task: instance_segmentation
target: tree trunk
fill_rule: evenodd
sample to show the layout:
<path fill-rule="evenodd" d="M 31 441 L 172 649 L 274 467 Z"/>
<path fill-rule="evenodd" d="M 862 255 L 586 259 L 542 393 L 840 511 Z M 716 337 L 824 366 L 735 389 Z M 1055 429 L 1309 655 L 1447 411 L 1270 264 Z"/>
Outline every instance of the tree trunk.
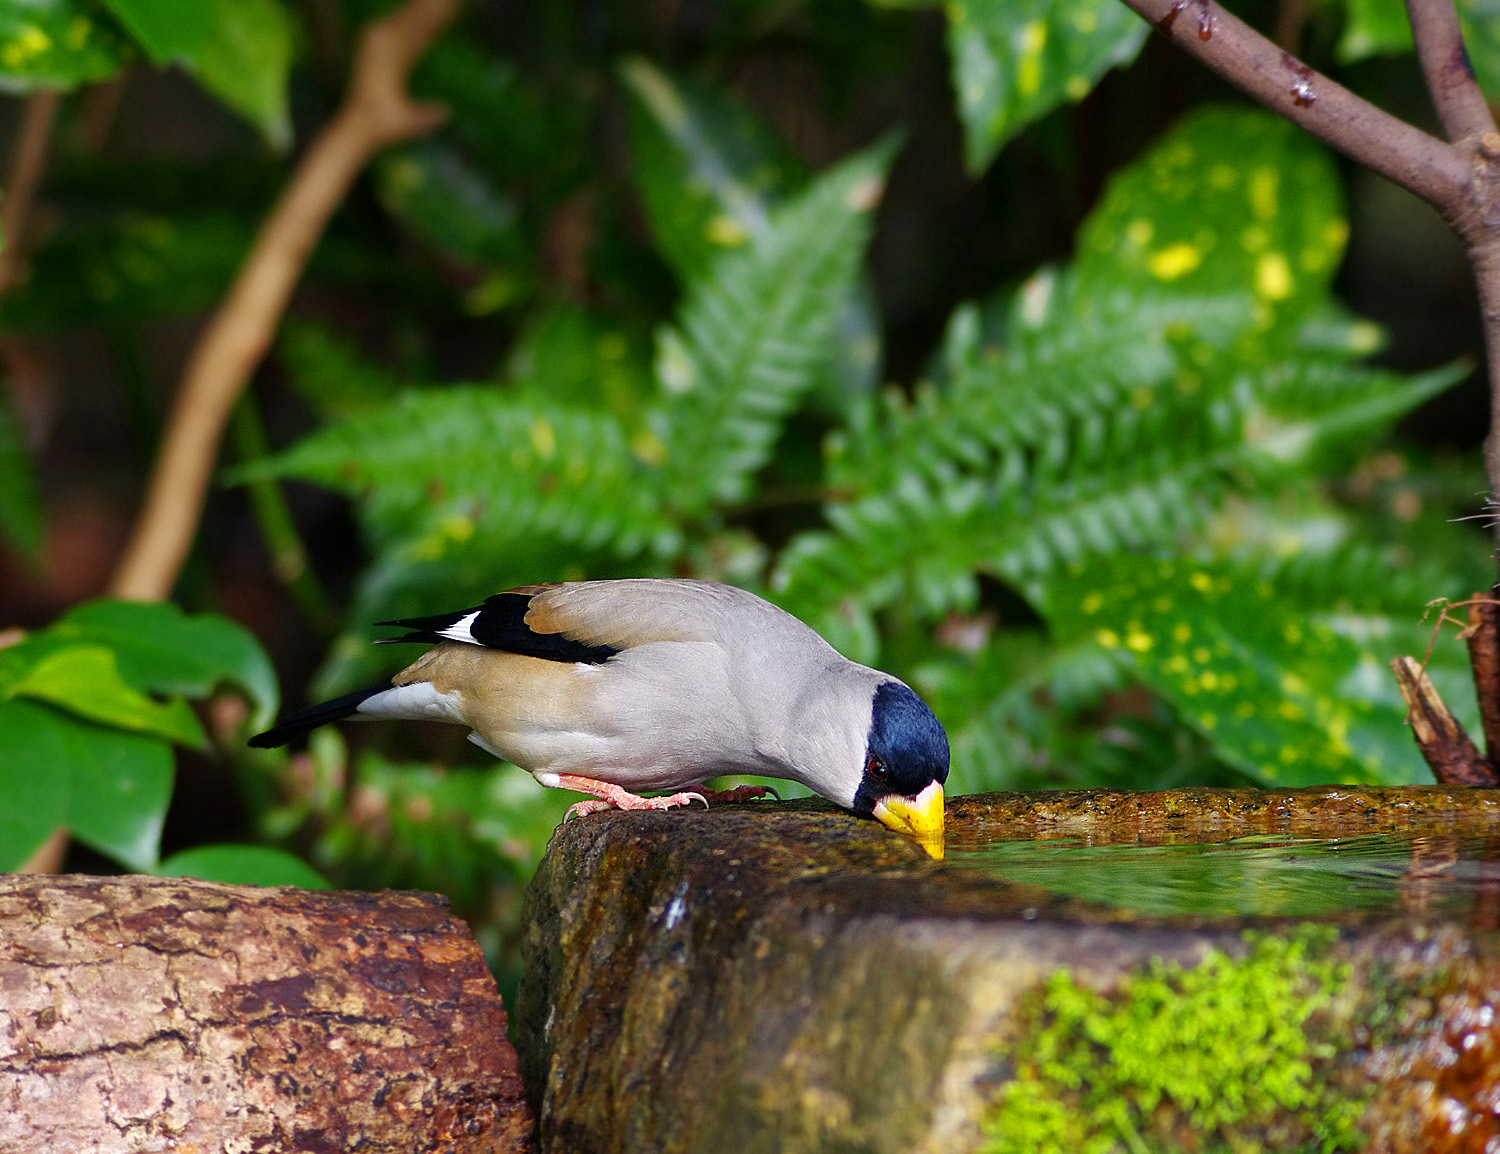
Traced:
<path fill-rule="evenodd" d="M 532 1126 L 496 986 L 468 929 L 435 895 L 392 892 L 378 894 L 232 886 L 182 879 L 0 875 L 0 1154 L 49 1150 L 134 1151 L 532 1151 Z"/>

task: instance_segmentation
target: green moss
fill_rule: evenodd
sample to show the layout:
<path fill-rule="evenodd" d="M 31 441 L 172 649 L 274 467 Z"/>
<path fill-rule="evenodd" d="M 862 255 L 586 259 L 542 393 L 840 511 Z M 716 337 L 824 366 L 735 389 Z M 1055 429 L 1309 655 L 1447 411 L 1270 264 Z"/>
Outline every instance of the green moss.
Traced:
<path fill-rule="evenodd" d="M 1327 1013 L 1349 980 L 1348 968 L 1328 955 L 1335 932 L 1331 927 L 1304 927 L 1287 937 L 1247 933 L 1248 953 L 1239 959 L 1215 950 L 1191 970 L 1155 959 L 1106 996 L 1077 983 L 1068 969 L 1057 970 L 1018 1010 L 1020 1040 L 1007 1049 L 1015 1075 L 1001 1090 L 985 1119 L 983 1154 L 1142 1154 L 1182 1148 L 1176 1137 L 1190 1135 L 1193 1150 L 1228 1148 L 1240 1154 L 1266 1149 L 1332 1152 L 1364 1148 L 1365 1138 L 1356 1127 L 1364 1105 L 1329 1083 L 1334 1047 L 1327 1042 Z"/>

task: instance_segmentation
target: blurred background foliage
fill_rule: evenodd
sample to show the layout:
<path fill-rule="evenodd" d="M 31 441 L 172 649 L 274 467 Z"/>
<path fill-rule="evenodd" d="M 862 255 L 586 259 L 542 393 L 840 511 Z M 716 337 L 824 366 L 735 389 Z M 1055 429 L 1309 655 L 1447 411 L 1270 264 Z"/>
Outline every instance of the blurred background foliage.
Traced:
<path fill-rule="evenodd" d="M 393 671 L 370 622 L 465 605 L 512 584 L 568 578 L 687 575 L 743 584 L 801 615 L 850 656 L 902 675 L 929 699 L 954 739 L 953 793 L 995 788 L 1425 781 L 1386 660 L 1428 648 L 1425 603 L 1489 587 L 1494 567 L 1475 513 L 1485 488 L 1476 450 L 1487 423 L 1477 312 L 1461 248 L 1428 208 L 1241 101 L 1111 0 L 956 0 L 945 7 L 852 0 L 476 1 L 418 67 L 414 90 L 452 109 L 438 133 L 380 156 L 318 246 L 271 356 L 239 408 L 178 608 L 95 602 L 123 540 L 186 349 L 235 271 L 303 142 L 336 107 L 357 28 L 389 6 L 365 0 L 0 0 L 0 79 L 18 96 L 49 86 L 67 91 L 27 241 L 26 275 L 0 301 L 0 592 L 10 647 L 0 650 L 0 868 L 15 867 L 59 824 L 75 832 L 71 868 L 189 872 L 235 880 L 303 880 L 444 890 L 475 923 L 501 973 L 514 975 L 518 894 L 567 802 L 435 726 L 322 730 L 306 751 L 248 751 L 245 736 L 284 703 L 341 692 Z M 1399 0 L 1250 1 L 1236 11 L 1357 92 L 1428 128 L 1433 125 Z M 1472 58 L 1490 92 L 1500 85 L 1500 16 L 1462 3 Z M 1462 645 L 1445 639 L 1432 652 L 1433 679 L 1463 717 L 1474 713 Z M 13 140 L 21 103 L 3 109 Z"/>

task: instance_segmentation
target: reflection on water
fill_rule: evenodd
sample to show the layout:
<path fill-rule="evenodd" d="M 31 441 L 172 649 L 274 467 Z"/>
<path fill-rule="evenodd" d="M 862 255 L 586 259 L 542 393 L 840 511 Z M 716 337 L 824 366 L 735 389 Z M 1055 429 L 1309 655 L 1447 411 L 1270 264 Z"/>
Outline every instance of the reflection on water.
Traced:
<path fill-rule="evenodd" d="M 1494 836 L 1402 835 L 1383 834 L 1320 840 L 1280 835 L 1254 835 L 1215 842 L 1148 846 L 1133 844 L 1089 845 L 1081 839 L 1010 840 L 977 846 L 949 843 L 947 860 L 953 867 L 982 869 L 995 876 L 1141 914 L 1256 915 L 1314 916 L 1347 911 L 1396 911 L 1441 917 L 1475 917 L 1492 925 L 1500 912 L 1500 839 Z"/>

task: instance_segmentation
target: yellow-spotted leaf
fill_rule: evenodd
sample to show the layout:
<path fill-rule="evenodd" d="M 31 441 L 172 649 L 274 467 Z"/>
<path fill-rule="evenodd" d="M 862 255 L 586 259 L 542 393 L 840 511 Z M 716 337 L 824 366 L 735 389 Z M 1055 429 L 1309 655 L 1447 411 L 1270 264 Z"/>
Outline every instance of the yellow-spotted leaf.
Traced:
<path fill-rule="evenodd" d="M 8 89 L 67 88 L 108 78 L 121 68 L 130 55 L 128 46 L 88 5 L 77 0 L 0 0 L 0 82 Z"/>
<path fill-rule="evenodd" d="M 1399 742 L 1401 710 L 1394 702 L 1354 690 L 1377 661 L 1355 641 L 1313 618 L 1298 604 L 1279 595 L 1273 583 L 1227 566 L 1201 565 L 1185 559 L 1159 561 L 1123 555 L 1057 576 L 1047 584 L 1046 613 L 1055 630 L 1065 638 L 1091 636 L 1108 649 L 1130 657 L 1142 680 L 1174 705 L 1183 720 L 1209 740 L 1221 758 L 1269 786 L 1368 781 L 1403 784 L 1421 775 L 1421 762 L 1408 739 Z"/>
<path fill-rule="evenodd" d="M 1075 270 L 1096 294 L 1123 283 L 1166 288 L 1183 299 L 1245 294 L 1253 303 L 1252 330 L 1265 330 L 1278 320 L 1302 321 L 1325 300 L 1349 233 L 1332 159 L 1323 147 L 1295 126 L 1257 110 L 1212 107 L 1182 120 L 1143 160 L 1112 179 L 1103 199 L 1080 232 Z"/>
<path fill-rule="evenodd" d="M 46 702 L 90 720 L 136 733 L 160 736 L 186 746 L 201 748 L 207 743 L 202 728 L 189 707 L 179 697 L 157 702 L 124 682 L 113 651 L 101 645 L 78 645 L 60 648 L 41 658 L 22 678 L 11 686 L 8 695 Z"/>
<path fill-rule="evenodd" d="M 957 0 L 949 5 L 949 42 L 960 114 L 964 125 L 966 160 L 971 171 L 981 171 L 1009 139 L 1028 124 L 1065 102 L 1081 100 L 1109 68 L 1133 61 L 1149 30 L 1145 22 L 1116 0 Z"/>

